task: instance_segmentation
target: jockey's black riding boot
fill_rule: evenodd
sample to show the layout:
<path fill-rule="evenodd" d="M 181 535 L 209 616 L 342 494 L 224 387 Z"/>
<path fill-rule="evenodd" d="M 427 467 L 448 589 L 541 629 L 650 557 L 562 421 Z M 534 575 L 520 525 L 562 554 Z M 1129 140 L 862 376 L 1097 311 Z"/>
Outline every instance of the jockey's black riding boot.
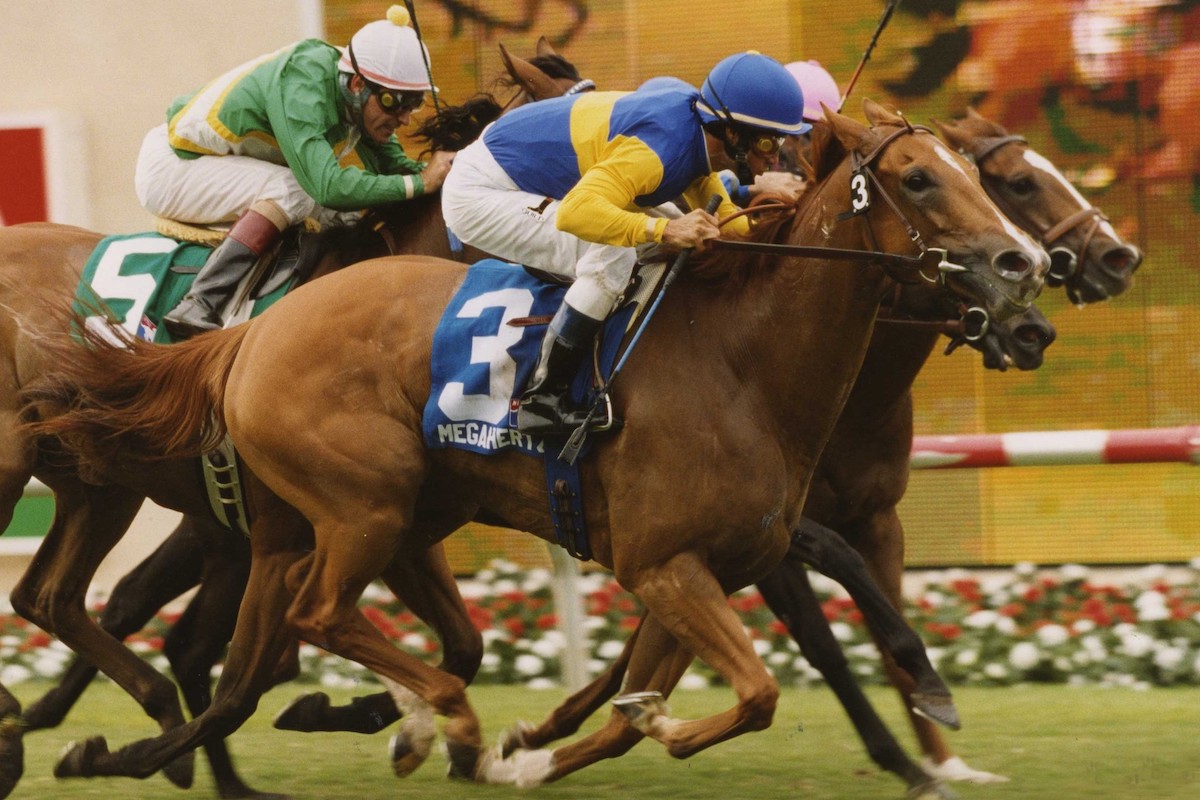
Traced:
<path fill-rule="evenodd" d="M 551 322 L 542 345 L 540 360 L 529 385 L 521 399 L 517 415 L 517 427 L 520 432 L 539 435 L 556 434 L 568 434 L 584 423 L 588 411 L 574 403 L 570 396 L 570 387 L 582 361 L 591 348 L 603 321 L 592 319 L 564 303 Z"/>
<path fill-rule="evenodd" d="M 175 308 L 164 316 L 163 321 L 169 332 L 177 339 L 186 338 L 195 334 L 223 327 L 223 321 L 219 313 L 232 296 L 241 281 L 278 237 L 281 229 L 273 220 L 252 208 L 244 213 L 234 224 L 225 238 L 213 252 L 197 275 L 188 293 Z"/>

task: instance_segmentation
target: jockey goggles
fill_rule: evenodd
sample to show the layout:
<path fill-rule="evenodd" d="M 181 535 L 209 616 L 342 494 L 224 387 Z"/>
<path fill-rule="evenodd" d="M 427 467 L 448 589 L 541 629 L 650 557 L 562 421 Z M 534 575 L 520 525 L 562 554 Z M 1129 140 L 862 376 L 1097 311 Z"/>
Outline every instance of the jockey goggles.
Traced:
<path fill-rule="evenodd" d="M 761 156 L 768 157 L 772 157 L 778 154 L 784 143 L 786 137 L 783 136 L 768 134 L 753 135 L 750 139 L 750 150 Z"/>
<path fill-rule="evenodd" d="M 422 106 L 425 101 L 425 93 L 421 91 L 400 91 L 387 88 L 366 78 L 359 68 L 354 53 L 352 43 L 347 48 L 352 67 L 371 93 L 375 95 L 381 108 L 389 115 L 397 115 L 414 111 Z"/>

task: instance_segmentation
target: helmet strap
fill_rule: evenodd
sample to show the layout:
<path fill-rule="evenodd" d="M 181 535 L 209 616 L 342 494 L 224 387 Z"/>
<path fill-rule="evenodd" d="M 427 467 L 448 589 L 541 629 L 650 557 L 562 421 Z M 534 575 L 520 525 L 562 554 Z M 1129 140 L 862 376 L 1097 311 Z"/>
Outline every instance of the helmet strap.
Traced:
<path fill-rule="evenodd" d="M 364 108 L 370 95 L 370 90 L 364 81 L 361 89 L 356 92 L 351 88 L 352 75 L 339 71 L 338 78 L 339 89 L 350 115 L 351 121 L 362 129 L 364 121 Z"/>

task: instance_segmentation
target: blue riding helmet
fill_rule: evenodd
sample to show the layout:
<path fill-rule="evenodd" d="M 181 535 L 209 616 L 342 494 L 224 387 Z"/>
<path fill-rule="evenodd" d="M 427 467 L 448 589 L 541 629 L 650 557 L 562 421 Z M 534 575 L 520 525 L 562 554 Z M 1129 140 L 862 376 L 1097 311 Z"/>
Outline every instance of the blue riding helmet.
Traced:
<path fill-rule="evenodd" d="M 796 81 L 780 62 L 754 50 L 726 57 L 714 67 L 704 82 L 696 107 L 704 123 L 718 121 L 740 124 L 773 131 L 782 135 L 794 135 L 808 132 L 812 126 L 803 120 L 804 101 L 803 94 Z"/>

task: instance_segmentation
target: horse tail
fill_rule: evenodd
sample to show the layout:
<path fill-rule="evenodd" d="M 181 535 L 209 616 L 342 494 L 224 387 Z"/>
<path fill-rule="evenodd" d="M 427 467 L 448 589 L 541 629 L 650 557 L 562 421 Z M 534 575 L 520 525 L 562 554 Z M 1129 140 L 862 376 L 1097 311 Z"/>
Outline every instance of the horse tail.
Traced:
<path fill-rule="evenodd" d="M 218 446 L 226 434 L 223 405 L 226 384 L 234 361 L 250 326 L 245 324 L 167 346 L 152 344 L 126 336 L 113 337 L 112 330 L 75 325 L 79 337 L 58 336 L 42 342 L 48 368 L 42 376 L 22 390 L 24 426 L 32 436 L 56 441 L 49 451 L 61 450 L 103 474 L 106 465 L 197 456 Z"/>

